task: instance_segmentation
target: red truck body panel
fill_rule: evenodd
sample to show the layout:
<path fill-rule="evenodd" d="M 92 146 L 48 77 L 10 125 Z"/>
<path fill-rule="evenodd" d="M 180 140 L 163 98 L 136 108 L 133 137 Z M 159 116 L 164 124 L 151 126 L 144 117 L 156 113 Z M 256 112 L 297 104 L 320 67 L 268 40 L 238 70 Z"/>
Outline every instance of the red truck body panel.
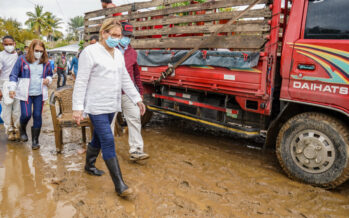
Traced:
<path fill-rule="evenodd" d="M 307 39 L 304 38 L 304 32 L 307 10 L 307 0 L 294 1 L 291 12 L 291 18 L 288 25 L 289 29 L 286 34 L 283 46 L 284 49 L 281 62 L 282 90 L 280 98 L 284 100 L 301 102 L 331 108 L 342 111 L 344 113 L 349 114 L 349 40 Z M 309 66 L 313 69 L 299 69 L 299 66 Z M 303 28 L 291 28 L 299 26 Z M 303 20 L 298 18 L 304 17 Z"/>
<path fill-rule="evenodd" d="M 291 101 L 323 107 L 339 111 L 349 116 L 349 40 L 304 39 L 304 29 L 306 24 L 308 0 L 302 0 L 292 1 L 290 12 L 287 7 L 282 8 L 282 3 L 289 2 L 284 0 L 275 0 L 270 7 L 273 16 L 269 22 L 270 26 L 268 41 L 261 52 L 258 66 L 252 69 L 229 69 L 217 67 L 205 66 L 199 67 L 181 66 L 176 69 L 175 74 L 164 79 L 160 85 L 168 87 L 233 96 L 242 110 L 271 117 L 274 100 Z M 149 94 L 154 96 L 154 89 L 151 87 L 155 80 L 166 70 L 167 66 L 151 67 L 140 66 L 141 78 L 147 88 Z M 156 94 L 157 98 L 184 104 L 191 103 L 184 100 L 173 99 Z M 247 102 L 251 100 L 259 103 L 256 109 L 246 108 Z M 281 77 L 281 87 L 275 87 L 276 76 Z M 287 23 L 282 24 L 280 20 L 287 16 Z M 277 54 L 279 46 L 281 57 Z M 282 46 L 277 45 L 282 42 Z M 275 93 L 276 88 L 279 93 Z"/>

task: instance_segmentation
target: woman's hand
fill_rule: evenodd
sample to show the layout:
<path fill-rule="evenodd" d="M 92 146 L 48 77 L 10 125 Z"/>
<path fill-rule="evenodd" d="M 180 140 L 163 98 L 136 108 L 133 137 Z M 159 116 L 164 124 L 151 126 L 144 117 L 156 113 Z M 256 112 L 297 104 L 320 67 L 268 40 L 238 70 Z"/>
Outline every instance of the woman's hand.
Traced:
<path fill-rule="evenodd" d="M 48 86 L 49 84 L 49 78 L 48 80 L 47 78 L 43 80 L 43 85 Z"/>
<path fill-rule="evenodd" d="M 80 125 L 80 121 L 84 120 L 83 113 L 83 111 L 73 111 L 73 118 L 77 124 L 78 125 Z"/>
<path fill-rule="evenodd" d="M 9 94 L 10 98 L 14 99 L 16 95 L 15 91 L 10 91 Z"/>
<path fill-rule="evenodd" d="M 138 102 L 137 104 L 140 110 L 141 116 L 143 116 L 145 114 L 146 110 L 146 108 L 144 104 L 142 103 L 144 102 Z"/>

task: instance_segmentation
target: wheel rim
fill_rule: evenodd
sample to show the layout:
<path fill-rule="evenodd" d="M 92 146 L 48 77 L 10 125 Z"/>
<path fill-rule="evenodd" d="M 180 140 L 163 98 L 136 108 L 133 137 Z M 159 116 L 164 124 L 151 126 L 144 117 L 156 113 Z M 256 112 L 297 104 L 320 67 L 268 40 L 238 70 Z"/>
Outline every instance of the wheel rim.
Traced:
<path fill-rule="evenodd" d="M 293 161 L 303 170 L 310 173 L 321 173 L 329 169 L 333 165 L 335 158 L 335 149 L 332 141 L 324 134 L 318 131 L 314 130 L 304 130 L 296 135 L 292 140 L 291 145 L 291 153 Z"/>

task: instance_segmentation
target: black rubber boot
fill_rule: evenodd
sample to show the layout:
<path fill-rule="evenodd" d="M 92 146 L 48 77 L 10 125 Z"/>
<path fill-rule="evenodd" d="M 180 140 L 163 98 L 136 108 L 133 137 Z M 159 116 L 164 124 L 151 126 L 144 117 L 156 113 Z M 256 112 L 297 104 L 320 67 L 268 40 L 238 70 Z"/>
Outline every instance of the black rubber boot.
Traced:
<path fill-rule="evenodd" d="M 22 124 L 21 122 L 20 127 L 20 139 L 23 143 L 24 142 L 28 141 L 28 137 L 26 132 L 26 128 L 27 124 Z"/>
<path fill-rule="evenodd" d="M 96 148 L 92 147 L 90 144 L 87 146 L 86 157 L 85 170 L 88 174 L 98 176 L 102 176 L 105 172 L 96 168 L 95 165 L 95 163 L 100 151 L 100 148 Z"/>
<path fill-rule="evenodd" d="M 114 184 L 115 188 L 116 191 L 119 196 L 124 197 L 132 195 L 132 189 L 130 188 L 124 183 L 119 165 L 117 158 L 118 157 L 114 157 L 107 160 L 104 160 L 107 166 Z"/>
<path fill-rule="evenodd" d="M 31 129 L 32 137 L 32 149 L 35 150 L 40 148 L 39 141 L 39 137 L 41 129 L 42 128 L 36 128 L 32 127 Z"/>

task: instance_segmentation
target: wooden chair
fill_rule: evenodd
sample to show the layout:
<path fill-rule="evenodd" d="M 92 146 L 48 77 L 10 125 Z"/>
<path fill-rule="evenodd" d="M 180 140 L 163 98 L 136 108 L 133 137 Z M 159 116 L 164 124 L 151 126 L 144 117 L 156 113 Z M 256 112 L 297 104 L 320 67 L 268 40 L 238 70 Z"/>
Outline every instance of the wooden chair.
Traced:
<path fill-rule="evenodd" d="M 66 86 L 52 93 L 50 99 L 50 107 L 55 136 L 55 140 L 57 152 L 61 152 L 63 148 L 63 131 L 62 131 L 64 127 L 77 127 L 77 125 L 73 119 L 72 114 L 73 114 L 72 107 L 72 98 L 73 88 L 70 86 Z M 80 124 L 82 132 L 82 139 L 84 144 L 86 144 L 86 127 L 90 127 L 91 137 L 93 132 L 92 122 L 88 118 L 83 120 Z M 57 113 L 56 107 L 56 103 L 58 103 L 59 109 L 59 113 Z"/>

